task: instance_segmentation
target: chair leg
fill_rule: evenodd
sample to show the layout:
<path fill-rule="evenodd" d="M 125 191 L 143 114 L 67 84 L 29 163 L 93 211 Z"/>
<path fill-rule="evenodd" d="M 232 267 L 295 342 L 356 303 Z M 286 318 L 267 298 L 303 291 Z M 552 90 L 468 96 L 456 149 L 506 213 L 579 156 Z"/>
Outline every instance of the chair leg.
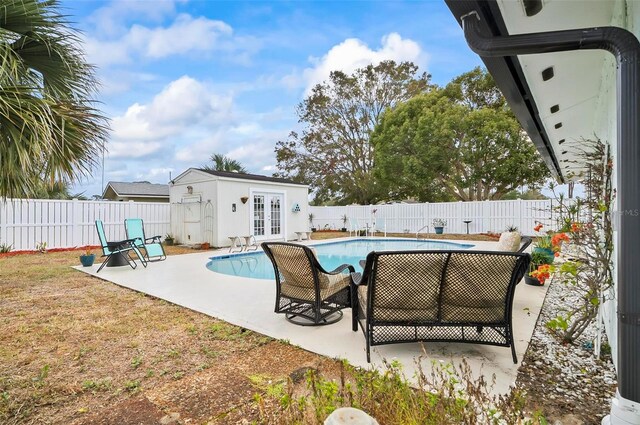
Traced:
<path fill-rule="evenodd" d="M 368 335 L 367 334 L 366 341 L 366 349 L 367 363 L 370 363 L 370 343 Z"/>
<path fill-rule="evenodd" d="M 126 258 L 129 264 L 132 269 L 136 269 L 137 265 L 137 264 L 133 258 L 134 257 L 131 257 L 130 251 L 127 251 L 126 254 Z M 141 259 L 142 262 L 145 260 Z M 123 255 L 122 253 L 121 255 Z"/>
<path fill-rule="evenodd" d="M 132 248 L 138 257 L 145 268 L 147 267 L 147 261 L 140 251 L 138 247 L 134 246 Z M 126 251 L 130 258 L 130 251 Z M 146 254 L 146 249 L 145 252 Z"/>
<path fill-rule="evenodd" d="M 518 364 L 518 359 L 516 354 L 514 340 L 513 341 L 513 336 L 510 332 L 510 339 L 512 356 L 514 364 Z"/>
<path fill-rule="evenodd" d="M 96 273 L 99 273 L 102 269 L 106 265 L 110 258 L 111 258 L 112 254 L 109 254 L 106 258 L 102 263 L 98 269 Z"/>
<path fill-rule="evenodd" d="M 359 303 L 359 302 L 357 298 L 357 295 L 355 295 L 356 290 L 352 287 L 351 290 L 351 297 L 352 319 L 352 331 L 356 332 L 358 329 Z"/>

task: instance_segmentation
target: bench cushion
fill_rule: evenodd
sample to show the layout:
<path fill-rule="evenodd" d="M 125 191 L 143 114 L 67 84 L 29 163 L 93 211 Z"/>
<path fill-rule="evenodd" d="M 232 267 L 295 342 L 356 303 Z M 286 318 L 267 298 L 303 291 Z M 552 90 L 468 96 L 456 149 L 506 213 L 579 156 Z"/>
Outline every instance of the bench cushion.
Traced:
<path fill-rule="evenodd" d="M 476 255 L 452 254 L 445 273 L 442 292 L 442 320 L 446 322 L 457 322 L 490 323 L 504 320 L 506 306 L 506 296 L 513 271 L 518 257 L 499 255 Z"/>
<path fill-rule="evenodd" d="M 400 256 L 392 255 L 378 257 L 373 298 L 373 320 L 380 321 L 393 321 L 432 322 L 437 320 L 440 281 L 447 254 L 439 253 L 408 253 Z M 359 287 L 359 294 L 365 301 L 362 305 L 366 307 L 366 292 L 362 295 Z"/>

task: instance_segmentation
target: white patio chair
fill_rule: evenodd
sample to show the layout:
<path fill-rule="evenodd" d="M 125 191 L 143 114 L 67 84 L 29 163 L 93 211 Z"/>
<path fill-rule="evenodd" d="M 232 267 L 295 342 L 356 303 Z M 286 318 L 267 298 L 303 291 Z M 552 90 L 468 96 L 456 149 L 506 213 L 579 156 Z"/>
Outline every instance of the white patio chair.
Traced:
<path fill-rule="evenodd" d="M 382 218 L 376 218 L 373 223 L 372 232 L 375 236 L 376 231 L 384 234 L 384 237 L 388 236 L 387 235 L 386 219 Z"/>
<path fill-rule="evenodd" d="M 353 233 L 357 237 L 360 229 L 359 224 L 357 219 L 353 218 L 348 218 L 348 224 L 349 236 L 352 236 Z"/>

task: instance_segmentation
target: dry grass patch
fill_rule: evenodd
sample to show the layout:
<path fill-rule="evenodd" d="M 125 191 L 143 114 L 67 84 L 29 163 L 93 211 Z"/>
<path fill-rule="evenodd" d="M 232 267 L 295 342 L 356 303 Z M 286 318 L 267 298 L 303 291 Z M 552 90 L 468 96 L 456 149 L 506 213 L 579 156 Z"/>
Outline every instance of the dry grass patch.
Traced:
<path fill-rule="evenodd" d="M 79 415 L 116 402 L 146 389 L 157 387 L 209 368 L 216 363 L 248 351 L 268 342 L 269 338 L 228 324 L 148 296 L 91 277 L 70 268 L 78 261 L 78 251 L 0 258 L 0 321 L 3 331 L 0 335 L 0 423 L 68 423 Z M 169 253 L 193 252 L 177 247 L 170 247 Z"/>

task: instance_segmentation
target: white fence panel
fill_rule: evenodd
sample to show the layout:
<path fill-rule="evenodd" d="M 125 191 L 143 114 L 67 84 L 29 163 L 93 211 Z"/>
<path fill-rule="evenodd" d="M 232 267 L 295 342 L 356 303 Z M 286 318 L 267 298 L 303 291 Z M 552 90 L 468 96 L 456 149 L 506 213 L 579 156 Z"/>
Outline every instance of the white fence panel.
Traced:
<path fill-rule="evenodd" d="M 110 240 L 120 240 L 125 238 L 124 218 L 143 218 L 146 236 L 164 235 L 169 232 L 170 220 L 170 208 L 169 203 L 56 200 L 37 200 L 7 199 L 0 201 L 0 244 L 11 245 L 13 250 L 34 250 L 37 244 L 45 242 L 48 248 L 63 248 L 90 245 L 99 245 L 95 224 L 95 220 L 99 219 L 104 222 L 106 237 Z"/>
<path fill-rule="evenodd" d="M 467 233 L 467 225 L 464 221 L 469 221 L 469 233 L 502 232 L 509 226 L 516 226 L 523 234 L 531 234 L 537 221 L 551 226 L 554 218 L 552 212 L 552 200 L 511 200 L 509 201 L 489 201 L 403 204 L 334 206 L 310 207 L 310 211 L 314 216 L 313 225 L 319 229 L 338 229 L 345 227 L 342 217 L 358 220 L 361 226 L 372 223 L 379 218 L 385 219 L 388 232 L 403 233 L 414 233 L 420 230 L 433 232 L 432 221 L 437 218 L 447 220 L 446 233 Z"/>

